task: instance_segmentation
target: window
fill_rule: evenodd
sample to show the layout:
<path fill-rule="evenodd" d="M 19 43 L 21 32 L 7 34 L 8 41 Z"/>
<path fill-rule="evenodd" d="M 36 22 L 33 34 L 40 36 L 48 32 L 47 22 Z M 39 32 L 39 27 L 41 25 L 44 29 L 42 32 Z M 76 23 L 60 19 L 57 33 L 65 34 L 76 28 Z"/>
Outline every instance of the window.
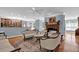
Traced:
<path fill-rule="evenodd" d="M 71 19 L 73 20 L 68 20 L 64 21 L 67 23 L 65 23 L 66 27 L 66 31 L 75 31 L 78 27 L 78 23 L 77 19 Z"/>

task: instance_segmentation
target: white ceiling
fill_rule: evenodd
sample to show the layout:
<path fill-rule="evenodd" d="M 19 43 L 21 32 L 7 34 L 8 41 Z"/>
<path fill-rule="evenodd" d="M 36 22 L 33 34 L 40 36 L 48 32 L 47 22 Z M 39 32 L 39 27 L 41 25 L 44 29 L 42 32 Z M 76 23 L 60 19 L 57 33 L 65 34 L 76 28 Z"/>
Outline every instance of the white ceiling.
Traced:
<path fill-rule="evenodd" d="M 43 17 L 50 16 L 56 14 L 65 14 L 66 15 L 66 19 L 71 18 L 77 18 L 79 15 L 79 7 L 34 7 L 36 8 L 30 7 L 0 7 L 0 16 L 10 17 L 14 17 L 28 19 L 37 19 L 39 17 Z"/>

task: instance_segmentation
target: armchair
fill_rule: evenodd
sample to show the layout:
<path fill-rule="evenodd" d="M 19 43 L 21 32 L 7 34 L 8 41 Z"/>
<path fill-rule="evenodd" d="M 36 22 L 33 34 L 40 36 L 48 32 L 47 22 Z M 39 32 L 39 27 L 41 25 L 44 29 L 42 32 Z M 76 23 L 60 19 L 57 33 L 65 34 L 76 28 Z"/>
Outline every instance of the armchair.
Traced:
<path fill-rule="evenodd" d="M 60 47 L 61 39 L 62 41 L 62 37 L 59 33 L 57 34 L 52 34 L 54 35 L 50 37 L 50 36 L 46 38 L 42 39 L 44 38 L 40 39 L 40 51 L 42 48 L 47 50 L 48 51 L 55 51 L 55 50 L 59 45 Z"/>

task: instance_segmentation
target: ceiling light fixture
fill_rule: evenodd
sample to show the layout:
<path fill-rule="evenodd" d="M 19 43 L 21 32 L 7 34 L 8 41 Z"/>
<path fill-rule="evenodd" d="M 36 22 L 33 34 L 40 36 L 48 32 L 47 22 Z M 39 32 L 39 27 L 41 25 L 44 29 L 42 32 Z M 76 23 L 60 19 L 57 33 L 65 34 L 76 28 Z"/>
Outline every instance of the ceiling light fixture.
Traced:
<path fill-rule="evenodd" d="M 33 6 L 32 9 L 34 12 L 36 10 Z"/>

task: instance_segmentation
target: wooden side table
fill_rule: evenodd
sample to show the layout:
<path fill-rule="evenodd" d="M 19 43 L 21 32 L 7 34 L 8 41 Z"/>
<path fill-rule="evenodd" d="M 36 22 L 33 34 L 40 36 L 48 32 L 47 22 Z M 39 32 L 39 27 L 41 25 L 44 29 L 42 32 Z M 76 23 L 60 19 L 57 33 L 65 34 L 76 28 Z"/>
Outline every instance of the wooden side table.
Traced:
<path fill-rule="evenodd" d="M 75 36 L 79 36 L 79 28 L 75 30 Z"/>

